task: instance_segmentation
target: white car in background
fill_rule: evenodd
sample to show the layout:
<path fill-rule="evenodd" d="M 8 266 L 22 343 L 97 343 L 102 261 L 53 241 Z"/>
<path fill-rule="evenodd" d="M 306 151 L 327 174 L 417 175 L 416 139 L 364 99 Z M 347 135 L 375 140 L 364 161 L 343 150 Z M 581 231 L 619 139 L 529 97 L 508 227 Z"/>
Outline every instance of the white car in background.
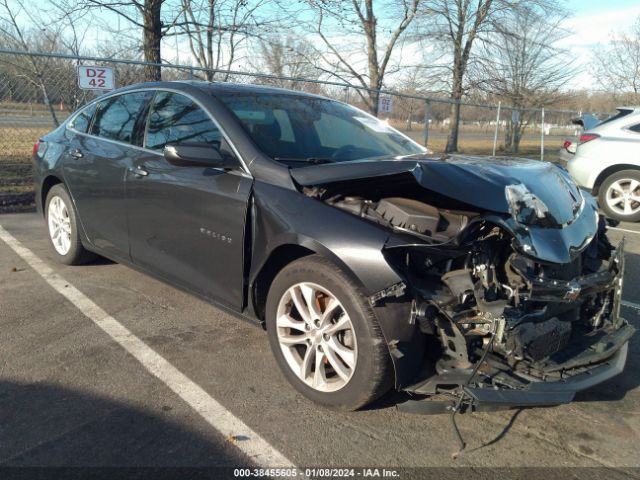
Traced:
<path fill-rule="evenodd" d="M 580 136 L 576 152 L 567 162 L 567 170 L 580 186 L 592 192 L 598 199 L 601 208 L 607 216 L 617 220 L 633 222 L 640 221 L 640 107 L 622 107 L 617 109 L 618 113 L 593 128 L 586 131 Z"/>
<path fill-rule="evenodd" d="M 576 135 L 566 139 L 559 153 L 559 160 L 560 164 L 566 167 L 569 160 L 575 155 L 579 139 L 579 135 Z M 578 117 L 572 119 L 571 123 L 579 127 L 582 131 L 589 130 L 601 123 L 601 120 L 597 117 L 591 114 L 583 114 Z"/>

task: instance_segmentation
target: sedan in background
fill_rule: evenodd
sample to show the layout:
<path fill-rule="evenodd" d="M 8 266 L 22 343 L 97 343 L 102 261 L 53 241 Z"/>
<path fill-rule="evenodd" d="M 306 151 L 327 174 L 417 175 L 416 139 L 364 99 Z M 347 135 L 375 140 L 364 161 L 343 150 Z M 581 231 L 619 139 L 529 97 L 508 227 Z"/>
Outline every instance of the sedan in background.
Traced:
<path fill-rule="evenodd" d="M 580 137 L 576 153 L 567 163 L 567 169 L 578 184 L 598 198 L 600 207 L 607 216 L 616 220 L 634 222 L 640 221 L 640 107 L 618 107 L 618 113 L 595 127 L 585 131 Z"/>

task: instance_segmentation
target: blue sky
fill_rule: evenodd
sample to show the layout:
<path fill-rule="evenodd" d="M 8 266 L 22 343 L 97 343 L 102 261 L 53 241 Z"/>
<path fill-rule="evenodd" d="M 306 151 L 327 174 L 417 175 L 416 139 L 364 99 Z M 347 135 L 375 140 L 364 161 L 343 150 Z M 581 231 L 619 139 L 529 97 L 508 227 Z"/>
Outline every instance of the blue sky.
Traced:
<path fill-rule="evenodd" d="M 564 4 L 568 11 L 564 25 L 568 30 L 573 32 L 561 42 L 561 46 L 570 51 L 581 71 L 568 87 L 575 88 L 591 88 L 596 83 L 591 74 L 592 55 L 594 50 L 611 39 L 612 34 L 629 29 L 640 16 L 640 0 L 565 0 Z M 113 36 L 101 31 L 100 27 L 94 24 L 87 34 L 85 41 L 92 46 L 101 41 L 113 42 Z M 175 41 L 172 37 L 164 42 L 163 58 L 176 61 Z M 189 63 L 189 49 L 185 43 L 180 41 L 180 63 Z M 101 20 L 110 23 L 113 28 L 117 22 L 117 16 L 111 12 L 103 11 L 100 16 Z M 250 70 L 250 65 L 236 65 L 240 69 L 246 68 Z M 122 22 L 123 29 L 127 29 L 127 22 Z M 26 0 L 37 4 L 37 0 Z"/>
<path fill-rule="evenodd" d="M 577 14 L 584 14 L 604 11 L 612 9 L 621 9 L 638 5 L 638 0 L 611 0 L 608 2 L 604 2 L 600 0 L 568 0 L 566 3 L 567 7 L 573 12 Z"/>
<path fill-rule="evenodd" d="M 566 5 L 571 13 L 565 26 L 574 32 L 562 42 L 562 46 L 570 50 L 576 61 L 577 65 L 581 67 L 581 71 L 569 86 L 576 88 L 589 88 L 596 83 L 591 73 L 592 56 L 594 50 L 611 39 L 614 34 L 630 29 L 640 16 L 640 0 L 611 0 L 607 1 L 589 0 L 567 0 Z"/>

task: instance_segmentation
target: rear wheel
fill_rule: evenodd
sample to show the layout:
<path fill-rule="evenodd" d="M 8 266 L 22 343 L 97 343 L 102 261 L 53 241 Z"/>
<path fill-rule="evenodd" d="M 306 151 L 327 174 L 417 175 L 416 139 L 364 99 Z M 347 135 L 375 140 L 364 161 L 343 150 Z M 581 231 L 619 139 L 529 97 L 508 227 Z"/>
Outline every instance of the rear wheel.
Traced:
<path fill-rule="evenodd" d="M 76 214 L 70 197 L 65 187 L 61 184 L 57 184 L 52 187 L 48 193 L 45 203 L 45 214 L 49 235 L 49 239 L 59 261 L 68 265 L 75 265 L 87 263 L 95 258 L 95 255 L 85 249 L 82 244 L 80 238 Z"/>
<path fill-rule="evenodd" d="M 635 222 L 640 221 L 640 171 L 636 170 L 625 170 L 616 173 L 608 177 L 601 186 L 599 192 L 599 202 L 602 209 L 606 215 L 617 220 L 624 221 Z"/>
<path fill-rule="evenodd" d="M 392 369 L 388 350 L 373 312 L 366 299 L 340 269 L 318 256 L 310 256 L 295 261 L 284 268 L 276 277 L 271 286 L 267 301 L 266 323 L 271 348 L 284 375 L 295 388 L 313 401 L 332 408 L 354 410 L 371 402 L 383 394 L 390 388 L 392 380 Z"/>

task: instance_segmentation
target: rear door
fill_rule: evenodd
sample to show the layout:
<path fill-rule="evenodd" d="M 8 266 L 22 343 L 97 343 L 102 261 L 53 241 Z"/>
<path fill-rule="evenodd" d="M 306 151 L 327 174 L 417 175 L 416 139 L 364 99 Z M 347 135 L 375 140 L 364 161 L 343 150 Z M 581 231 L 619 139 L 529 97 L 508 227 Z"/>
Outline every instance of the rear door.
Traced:
<path fill-rule="evenodd" d="M 73 198 L 84 229 L 91 243 L 107 255 L 124 258 L 128 258 L 128 231 L 125 210 L 124 186 L 125 174 L 144 151 L 135 144 L 142 142 L 137 135 L 140 120 L 153 93 L 148 91 L 123 94 L 108 98 L 98 103 L 91 123 L 84 134 L 78 130 L 70 142 L 64 165 L 64 176 Z"/>
<path fill-rule="evenodd" d="M 131 256 L 134 263 L 172 282 L 237 309 L 242 307 L 244 280 L 243 274 L 245 221 L 247 216 L 247 207 L 253 180 L 243 168 L 217 125 L 203 107 L 187 96 L 177 92 L 157 91 L 151 106 L 147 121 L 145 140 L 146 155 L 135 158 L 134 170 L 127 175 L 126 187 Z M 201 167 L 180 167 L 169 164 L 163 156 L 163 147 L 169 144 L 207 144 L 219 150 L 223 156 L 234 157 L 237 167 L 229 170 Z"/>

